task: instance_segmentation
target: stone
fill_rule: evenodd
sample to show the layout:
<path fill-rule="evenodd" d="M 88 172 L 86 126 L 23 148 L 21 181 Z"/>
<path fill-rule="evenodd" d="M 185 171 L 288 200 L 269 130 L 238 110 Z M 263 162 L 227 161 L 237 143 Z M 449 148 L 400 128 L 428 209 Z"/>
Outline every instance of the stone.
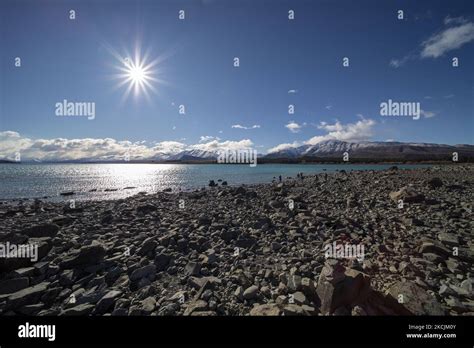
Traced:
<path fill-rule="evenodd" d="M 202 311 L 206 309 L 207 309 L 208 305 L 206 301 L 202 300 L 199 300 L 189 303 L 184 313 L 185 316 L 188 316 L 198 311 Z"/>
<path fill-rule="evenodd" d="M 58 265 L 64 269 L 68 269 L 96 264 L 103 260 L 106 252 L 105 248 L 99 243 L 94 243 L 87 246 L 82 247 L 80 250 L 75 252 L 70 255 L 66 256 L 64 260 Z"/>
<path fill-rule="evenodd" d="M 150 204 L 143 204 L 136 207 L 136 212 L 143 215 L 148 214 L 157 210 L 157 209 L 154 205 Z"/>
<path fill-rule="evenodd" d="M 287 286 L 289 290 L 294 292 L 297 291 L 301 290 L 302 286 L 302 282 L 301 284 L 302 279 L 301 276 L 292 274 L 294 275 L 290 275 L 288 278 Z"/>
<path fill-rule="evenodd" d="M 288 304 L 283 307 L 283 314 L 286 316 L 308 316 L 309 314 L 303 307 L 295 304 Z"/>
<path fill-rule="evenodd" d="M 280 307 L 276 304 L 261 304 L 255 306 L 251 309 L 250 314 L 252 316 L 278 316 L 280 315 L 282 311 Z"/>
<path fill-rule="evenodd" d="M 397 191 L 391 192 L 389 195 L 392 200 L 397 202 L 401 200 L 405 203 L 420 203 L 424 201 L 425 199 L 424 195 L 417 192 L 411 187 L 404 187 Z"/>
<path fill-rule="evenodd" d="M 433 188 L 438 188 L 443 186 L 443 182 L 439 177 L 435 177 L 426 181 L 426 183 L 430 188 L 435 189 Z"/>
<path fill-rule="evenodd" d="M 340 265 L 336 264 L 335 266 L 334 263 L 331 267 L 325 266 L 321 272 L 316 290 L 321 304 L 320 309 L 321 313 L 325 315 L 334 313 L 336 309 L 342 306 L 349 306 L 351 307 L 362 302 L 367 298 L 371 291 L 370 284 L 370 280 L 369 276 L 359 271 L 347 268 L 341 276 L 337 270 Z"/>
<path fill-rule="evenodd" d="M 137 281 L 156 273 L 156 266 L 152 264 L 148 265 L 140 268 L 135 269 L 130 275 L 129 278 L 132 281 Z"/>
<path fill-rule="evenodd" d="M 438 239 L 444 244 L 451 246 L 458 246 L 459 244 L 459 237 L 453 234 L 443 232 L 438 234 Z"/>
<path fill-rule="evenodd" d="M 234 296 L 238 299 L 242 301 L 244 298 L 243 299 L 243 294 L 244 290 L 243 290 L 242 286 L 238 286 L 234 292 Z"/>
<path fill-rule="evenodd" d="M 156 301 L 154 297 L 150 296 L 151 297 L 148 297 L 144 300 L 141 303 L 141 307 L 142 311 L 146 314 L 149 314 L 154 311 L 154 310 L 156 306 Z"/>
<path fill-rule="evenodd" d="M 397 282 L 389 287 L 387 293 L 401 304 L 414 315 L 445 315 L 444 311 L 439 303 L 434 296 L 432 296 L 425 290 L 419 286 L 411 282 Z"/>
<path fill-rule="evenodd" d="M 423 242 L 421 248 L 420 246 L 419 252 L 423 254 L 426 253 L 433 253 L 442 256 L 446 258 L 447 257 L 452 256 L 452 252 L 451 251 L 440 244 L 439 243 L 431 242 L 425 241 L 427 242 Z"/>
<path fill-rule="evenodd" d="M 10 294 L 21 290 L 28 287 L 30 283 L 28 277 L 21 277 L 19 278 L 8 279 L 1 281 L 0 282 L 0 295 L 3 294 Z"/>
<path fill-rule="evenodd" d="M 85 303 L 69 308 L 65 309 L 61 314 L 61 315 L 68 316 L 86 316 L 92 313 L 95 307 L 93 304 Z"/>
<path fill-rule="evenodd" d="M 114 305 L 117 299 L 122 293 L 122 292 L 117 290 L 113 290 L 108 292 L 100 299 L 96 305 L 94 312 L 96 314 L 101 314 L 105 313 L 111 309 Z"/>
<path fill-rule="evenodd" d="M 305 277 L 301 279 L 301 289 L 303 293 L 307 296 L 312 297 L 316 294 L 316 289 L 314 283 L 314 282 L 312 279 Z"/>
<path fill-rule="evenodd" d="M 44 282 L 34 286 L 23 289 L 10 295 L 7 299 L 7 307 L 13 309 L 27 305 L 37 303 L 41 297 L 46 291 L 50 283 L 48 282 Z"/>
<path fill-rule="evenodd" d="M 21 233 L 29 237 L 55 237 L 59 230 L 59 226 L 55 224 L 47 223 L 45 224 L 36 225 L 23 230 Z"/>
<path fill-rule="evenodd" d="M 150 252 L 154 250 L 157 245 L 155 238 L 151 237 L 150 237 L 143 242 L 143 244 L 137 253 L 142 256 L 146 255 Z"/>
<path fill-rule="evenodd" d="M 186 276 L 197 276 L 200 274 L 201 266 L 199 263 L 195 262 L 190 262 L 185 266 L 185 270 L 184 272 Z"/>
<path fill-rule="evenodd" d="M 257 286 L 253 285 L 249 287 L 243 292 L 243 295 L 242 295 L 244 299 L 249 300 L 253 299 L 257 297 L 258 291 L 259 290 Z"/>
<path fill-rule="evenodd" d="M 441 262 L 443 262 L 444 258 L 434 253 L 423 253 L 423 258 L 435 264 L 437 264 Z"/>
<path fill-rule="evenodd" d="M 291 297 L 295 304 L 302 305 L 307 303 L 307 301 L 306 297 L 302 292 L 298 291 L 293 294 L 289 296 Z"/>
<path fill-rule="evenodd" d="M 170 263 L 170 262 L 172 258 L 170 255 L 163 253 L 159 253 L 161 254 L 156 255 L 154 262 L 156 269 L 157 272 L 165 271 Z"/>

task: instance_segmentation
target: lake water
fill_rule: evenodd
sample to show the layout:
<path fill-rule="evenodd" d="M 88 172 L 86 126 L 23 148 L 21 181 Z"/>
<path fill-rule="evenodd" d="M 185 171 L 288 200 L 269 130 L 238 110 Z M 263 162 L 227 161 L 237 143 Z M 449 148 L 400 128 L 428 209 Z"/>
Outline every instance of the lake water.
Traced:
<path fill-rule="evenodd" d="M 230 185 L 264 183 L 270 183 L 274 177 L 296 177 L 297 173 L 311 174 L 341 170 L 383 170 L 388 168 L 392 165 L 314 164 L 263 164 L 252 167 L 245 165 L 208 164 L 204 165 L 182 164 L 136 164 L 124 163 L 122 164 L 0 164 L 0 200 L 7 200 L 23 198 L 38 198 L 47 197 L 51 200 L 57 200 L 73 198 L 77 200 L 117 199 L 132 195 L 142 191 L 150 193 L 159 191 L 166 188 L 188 190 L 207 186 L 211 179 L 215 180 L 222 179 Z M 402 169 L 407 169 L 421 167 L 429 165 L 397 165 Z M 67 191 L 75 191 L 75 196 L 63 197 L 58 194 Z M 117 190 L 105 192 L 106 189 Z"/>

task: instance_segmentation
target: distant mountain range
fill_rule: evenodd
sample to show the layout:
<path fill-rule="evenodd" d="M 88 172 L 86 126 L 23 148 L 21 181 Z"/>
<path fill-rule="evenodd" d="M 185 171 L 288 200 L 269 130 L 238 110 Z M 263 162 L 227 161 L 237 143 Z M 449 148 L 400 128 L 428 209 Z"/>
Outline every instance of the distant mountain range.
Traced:
<path fill-rule="evenodd" d="M 266 159 L 329 158 L 341 158 L 346 151 L 350 158 L 362 159 L 381 160 L 395 159 L 400 160 L 450 160 L 454 152 L 458 153 L 459 157 L 465 157 L 474 158 L 474 145 L 450 145 L 426 143 L 383 142 L 349 142 L 334 140 L 327 140 L 314 145 L 304 145 L 299 147 L 287 149 L 271 153 L 265 156 Z"/>
<path fill-rule="evenodd" d="M 454 152 L 458 153 L 459 159 L 468 158 L 474 159 L 474 145 L 461 144 L 459 145 L 452 145 L 425 143 L 383 142 L 350 142 L 335 140 L 327 140 L 314 145 L 305 145 L 294 148 L 290 148 L 264 155 L 258 156 L 261 161 L 313 160 L 342 159 L 344 153 L 347 152 L 350 159 L 382 160 L 451 160 Z M 215 161 L 218 156 L 218 151 L 214 152 L 201 150 L 187 150 L 174 155 L 161 158 L 161 160 L 172 161 Z"/>
<path fill-rule="evenodd" d="M 314 145 L 305 145 L 298 147 L 285 149 L 267 154 L 258 154 L 259 163 L 272 162 L 294 162 L 341 161 L 345 152 L 349 154 L 349 161 L 451 161 L 455 152 L 457 153 L 460 161 L 474 161 L 474 145 L 463 144 L 457 145 L 451 145 L 427 143 L 383 142 L 350 142 L 335 140 L 327 140 Z M 150 159 L 134 160 L 129 162 L 136 163 L 164 162 L 183 163 L 212 163 L 216 161 L 219 155 L 219 150 L 211 151 L 192 149 L 173 154 L 161 153 Z M 72 161 L 56 161 L 64 163 L 124 163 L 120 160 L 92 159 L 84 159 Z M 11 163 L 12 161 L 0 159 L 0 163 Z"/>

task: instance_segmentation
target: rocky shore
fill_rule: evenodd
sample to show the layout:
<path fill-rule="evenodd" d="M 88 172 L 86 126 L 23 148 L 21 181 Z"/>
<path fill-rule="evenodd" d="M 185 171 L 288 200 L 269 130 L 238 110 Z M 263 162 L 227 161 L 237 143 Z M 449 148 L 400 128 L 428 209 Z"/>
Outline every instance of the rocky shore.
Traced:
<path fill-rule="evenodd" d="M 0 315 L 183 315 L 187 316 L 246 315 L 474 315 L 473 274 L 474 248 L 473 238 L 474 166 L 459 164 L 413 170 L 400 170 L 395 167 L 384 171 L 342 172 L 287 179 L 280 183 L 235 187 L 222 185 L 192 192 L 141 194 L 123 200 L 68 203 L 34 202 L 18 205 L 0 204 L 0 246 L 37 245 L 36 261 L 22 257 L 0 257 Z M 328 258 L 325 251 L 334 241 L 336 245 L 363 246 L 363 253 L 356 258 L 338 257 Z"/>

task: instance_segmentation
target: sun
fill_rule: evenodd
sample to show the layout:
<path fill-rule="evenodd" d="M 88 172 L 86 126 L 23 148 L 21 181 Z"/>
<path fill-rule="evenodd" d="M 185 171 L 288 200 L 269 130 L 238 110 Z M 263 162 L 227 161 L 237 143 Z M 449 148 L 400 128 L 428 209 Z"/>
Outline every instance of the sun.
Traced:
<path fill-rule="evenodd" d="M 125 83 L 129 83 L 129 84 L 135 91 L 135 95 L 141 91 L 145 91 L 146 86 L 152 88 L 151 81 L 153 81 L 152 71 L 144 63 L 139 60 L 132 61 L 130 58 L 124 58 L 124 74 Z"/>
<path fill-rule="evenodd" d="M 137 98 L 143 95 L 149 99 L 151 91 L 157 94 L 156 85 L 164 81 L 158 78 L 159 72 L 158 65 L 161 61 L 160 57 L 149 62 L 148 54 L 142 55 L 139 48 L 137 46 L 133 56 L 128 54 L 124 56 L 120 55 L 115 50 L 110 50 L 111 52 L 118 61 L 118 64 L 114 66 L 119 72 L 113 76 L 118 79 L 117 88 L 125 88 L 123 100 L 127 99 L 130 94 L 133 93 L 134 97 Z"/>

